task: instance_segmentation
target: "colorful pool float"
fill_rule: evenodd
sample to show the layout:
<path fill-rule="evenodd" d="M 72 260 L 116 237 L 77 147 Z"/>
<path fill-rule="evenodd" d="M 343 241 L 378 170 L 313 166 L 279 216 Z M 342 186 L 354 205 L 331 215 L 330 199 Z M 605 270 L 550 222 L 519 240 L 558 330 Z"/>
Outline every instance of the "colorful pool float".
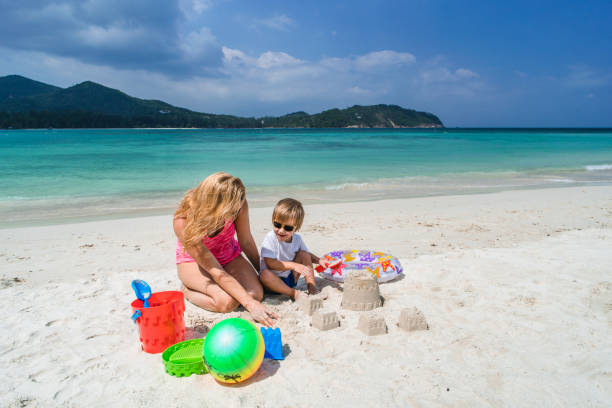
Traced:
<path fill-rule="evenodd" d="M 366 250 L 345 250 L 341 251 L 332 251 L 322 257 L 330 262 L 330 266 L 326 268 L 319 266 L 315 269 L 325 278 L 338 282 L 343 282 L 345 275 L 351 271 L 358 270 L 364 270 L 368 271 L 377 277 L 379 283 L 386 282 L 396 278 L 403 273 L 403 269 L 399 260 L 391 255 L 381 252 Z"/>

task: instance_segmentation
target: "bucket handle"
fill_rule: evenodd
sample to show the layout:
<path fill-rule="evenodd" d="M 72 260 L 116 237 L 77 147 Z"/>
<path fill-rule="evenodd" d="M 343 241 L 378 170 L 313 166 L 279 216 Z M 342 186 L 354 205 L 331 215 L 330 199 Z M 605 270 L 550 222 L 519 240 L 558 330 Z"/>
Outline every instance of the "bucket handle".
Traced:
<path fill-rule="evenodd" d="M 142 317 L 140 316 L 142 315 L 140 310 L 136 310 L 131 317 L 131 318 L 135 324 L 136 323 L 138 318 Z"/>

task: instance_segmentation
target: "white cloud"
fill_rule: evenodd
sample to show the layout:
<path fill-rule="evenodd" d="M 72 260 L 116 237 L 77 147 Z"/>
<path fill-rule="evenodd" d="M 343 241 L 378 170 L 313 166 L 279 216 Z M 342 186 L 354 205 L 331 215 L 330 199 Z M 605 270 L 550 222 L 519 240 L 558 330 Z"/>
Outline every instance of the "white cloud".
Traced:
<path fill-rule="evenodd" d="M 196 60 L 209 53 L 211 49 L 216 51 L 219 46 L 210 29 L 203 27 L 199 31 L 190 33 L 181 41 L 180 46 L 183 57 L 187 60 Z"/>
<path fill-rule="evenodd" d="M 439 67 L 432 69 L 426 70 L 421 73 L 421 76 L 425 84 L 436 83 L 454 83 L 479 77 L 478 74 L 468 69 L 460 68 L 453 71 L 445 67 Z"/>
<path fill-rule="evenodd" d="M 319 63 L 319 65 L 327 69 L 340 72 L 348 72 L 354 68 L 354 61 L 349 58 L 328 57 L 323 59 Z"/>
<path fill-rule="evenodd" d="M 398 52 L 390 50 L 383 50 L 381 51 L 373 52 L 357 57 L 355 61 L 355 64 L 358 69 L 364 70 L 379 69 L 379 68 L 397 65 L 405 65 L 414 63 L 417 59 L 412 54 L 404 52 Z"/>
<path fill-rule="evenodd" d="M 367 89 L 364 89 L 358 86 L 354 86 L 347 89 L 347 92 L 358 95 L 367 95 L 372 93 L 373 92 Z"/>
<path fill-rule="evenodd" d="M 580 89 L 594 89 L 603 87 L 612 84 L 612 73 L 598 71 L 585 65 L 576 65 L 570 67 L 567 75 L 562 80 L 562 82 L 566 87 Z"/>
<path fill-rule="evenodd" d="M 107 0 L 56 0 L 52 2 L 41 0 L 32 0 L 24 2 L 12 2 L 10 7 L 2 7 L 4 20 L 0 27 L 0 38 L 12 38 L 3 46 L 17 52 L 27 50 L 40 52 L 52 56 L 74 58 L 86 63 L 111 66 L 116 69 L 156 71 L 168 75 L 188 77 L 195 75 L 208 75 L 222 64 L 222 52 L 209 30 L 189 27 L 195 24 L 186 17 L 203 11 L 209 3 L 198 0 L 194 1 L 143 0 L 137 1 Z"/>
<path fill-rule="evenodd" d="M 291 28 L 296 24 L 294 20 L 287 16 L 283 14 L 281 15 L 276 15 L 272 17 L 265 19 L 257 21 L 255 25 L 260 25 L 272 29 L 280 31 L 287 31 Z"/>
<path fill-rule="evenodd" d="M 205 11 L 212 7 L 212 0 L 179 0 L 179 6 L 186 18 L 191 19 L 200 15 Z"/>
<path fill-rule="evenodd" d="M 457 79 L 462 79 L 477 78 L 479 75 L 469 69 L 459 68 L 455 71 L 455 77 L 456 75 Z"/>
<path fill-rule="evenodd" d="M 193 9 L 196 13 L 200 14 L 205 10 L 211 7 L 213 1 L 209 0 L 193 0 Z"/>
<path fill-rule="evenodd" d="M 222 47 L 222 50 L 224 58 L 224 64 L 229 67 L 234 66 L 234 67 L 252 65 L 256 64 L 256 59 L 249 56 L 242 51 L 241 50 L 233 49 L 226 47 Z"/>
<path fill-rule="evenodd" d="M 288 112 L 303 110 L 313 113 L 333 107 L 390 103 L 412 108 L 421 109 L 440 100 L 463 100 L 482 92 L 481 81 L 476 72 L 465 67 L 455 69 L 429 62 L 426 67 L 419 66 L 412 54 L 389 51 L 378 51 L 350 57 L 330 57 L 317 60 L 305 60 L 285 52 L 267 51 L 257 55 L 251 55 L 239 49 L 220 47 L 222 65 L 215 76 L 173 76 L 141 69 L 121 69 L 85 63 L 71 58 L 46 56 L 41 53 L 21 54 L 20 61 L 10 60 L 3 61 L 4 56 L 0 48 L 0 75 L 12 73 L 14 66 L 25 66 L 27 60 L 30 68 L 19 72 L 34 79 L 60 86 L 67 86 L 86 80 L 91 80 L 123 91 L 133 96 L 148 99 L 160 99 L 177 106 L 203 112 L 256 116 L 284 114 Z M 200 53 L 216 40 L 208 28 L 186 35 L 180 54 L 200 60 Z M 46 77 L 41 77 L 39 72 L 46 72 Z M 380 69 L 375 69 L 374 59 Z"/>
<path fill-rule="evenodd" d="M 448 67 L 429 64 L 426 68 L 422 69 L 415 84 L 419 91 L 419 96 L 424 100 L 438 100 L 447 97 L 454 97 L 463 100 L 482 100 L 485 96 L 488 90 L 486 83 L 480 77 L 480 75 L 472 70 L 465 68 L 449 69 Z"/>
<path fill-rule="evenodd" d="M 289 55 L 289 54 L 282 52 L 276 52 L 268 51 L 264 53 L 257 59 L 256 64 L 259 68 L 267 69 L 281 67 L 291 65 L 299 65 L 302 61 Z"/>
<path fill-rule="evenodd" d="M 71 4 L 65 3 L 55 3 L 47 4 L 41 7 L 37 7 L 29 9 L 19 9 L 15 10 L 15 13 L 18 18 L 27 23 L 31 23 L 38 24 L 50 20 L 58 23 L 71 24 L 76 20 L 74 14 L 74 8 Z"/>
<path fill-rule="evenodd" d="M 93 47 L 115 47 L 119 44 L 128 44 L 146 40 L 147 32 L 141 27 L 136 27 L 130 28 L 114 26 L 107 27 L 95 26 L 89 26 L 78 33 L 78 37 L 82 40 L 83 44 Z"/>

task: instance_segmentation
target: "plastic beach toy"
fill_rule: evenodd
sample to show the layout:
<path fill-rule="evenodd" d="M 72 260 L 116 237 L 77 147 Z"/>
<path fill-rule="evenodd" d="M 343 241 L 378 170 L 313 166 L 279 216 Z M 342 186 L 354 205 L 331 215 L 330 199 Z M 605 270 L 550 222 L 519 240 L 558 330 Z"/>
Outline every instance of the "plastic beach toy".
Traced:
<path fill-rule="evenodd" d="M 261 332 L 249 321 L 238 318 L 230 318 L 222 321 L 213 326 L 206 336 L 203 351 L 204 363 L 210 373 L 217 381 L 225 383 L 237 383 L 247 380 L 258 370 L 264 358 L 265 346 Z"/>
<path fill-rule="evenodd" d="M 144 281 L 139 279 L 140 280 L 134 280 L 130 283 L 136 295 L 137 299 L 144 301 L 144 307 L 147 308 L 149 307 L 149 303 L 148 299 L 150 298 L 152 292 L 149 284 Z"/>
<path fill-rule="evenodd" d="M 281 333 L 279 328 L 271 328 L 261 327 L 260 330 L 262 334 L 264 340 L 265 346 L 265 351 L 264 358 L 267 358 L 277 360 L 284 360 L 284 354 L 283 356 L 282 346 Z"/>
<path fill-rule="evenodd" d="M 382 252 L 366 250 L 341 250 L 327 253 L 322 257 L 330 262 L 330 268 L 324 268 L 319 266 L 314 269 L 320 273 L 322 277 L 338 282 L 344 282 L 345 275 L 351 271 L 367 271 L 376 276 L 379 283 L 386 282 L 396 278 L 403 273 L 403 269 L 399 260 L 391 255 Z"/>
<path fill-rule="evenodd" d="M 177 291 L 165 291 L 153 293 L 150 298 L 150 307 L 145 308 L 142 300 L 136 299 L 131 302 L 132 313 L 141 315 L 135 319 L 139 330 L 139 337 L 143 351 L 150 353 L 160 353 L 170 346 L 183 341 L 185 332 L 184 313 L 185 309 L 183 292 Z"/>
<path fill-rule="evenodd" d="M 204 339 L 193 339 L 180 342 L 169 347 L 162 353 L 162 359 L 164 364 L 165 372 L 171 375 L 179 377 L 194 375 L 205 374 L 207 371 L 203 363 L 203 351 Z"/>

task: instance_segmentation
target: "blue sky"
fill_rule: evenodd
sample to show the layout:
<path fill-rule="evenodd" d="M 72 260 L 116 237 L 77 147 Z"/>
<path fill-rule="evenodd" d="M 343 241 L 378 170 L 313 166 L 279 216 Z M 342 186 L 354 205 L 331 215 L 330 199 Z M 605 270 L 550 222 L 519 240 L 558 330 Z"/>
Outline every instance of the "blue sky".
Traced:
<path fill-rule="evenodd" d="M 130 0 L 98 0 L 14 1 L 0 0 L 3 22 L 0 26 L 0 75 L 18 74 L 65 88 L 88 79 L 121 90 L 135 97 L 160 100 L 198 111 L 249 116 L 278 115 L 303 110 L 313 114 L 332 107 L 386 103 L 436 113 L 447 126 L 563 126 L 612 127 L 612 1 L 536 1 L 346 1 Z"/>

